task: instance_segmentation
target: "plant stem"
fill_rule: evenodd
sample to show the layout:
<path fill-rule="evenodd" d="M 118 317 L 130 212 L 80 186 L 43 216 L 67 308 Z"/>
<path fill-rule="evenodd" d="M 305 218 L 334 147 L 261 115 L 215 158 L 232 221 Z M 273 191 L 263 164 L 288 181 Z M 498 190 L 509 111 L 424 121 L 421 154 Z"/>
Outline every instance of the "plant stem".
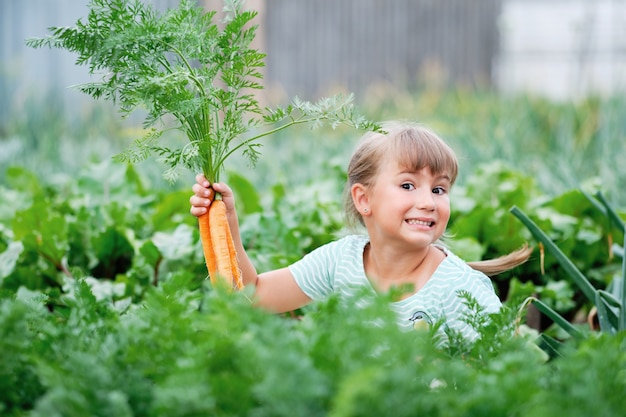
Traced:
<path fill-rule="evenodd" d="M 291 126 L 308 123 L 315 119 L 310 118 L 308 119 L 293 119 L 289 122 L 285 124 L 247 139 L 240 144 L 234 147 L 222 158 L 221 163 L 226 159 L 232 154 L 247 143 L 253 142 L 263 137 L 276 133 L 285 129 Z"/>
<path fill-rule="evenodd" d="M 542 243 L 545 247 L 557 260 L 578 286 L 586 297 L 594 304 L 596 300 L 596 290 L 590 282 L 574 264 L 544 232 L 540 229 L 538 225 L 534 222 L 523 212 L 518 207 L 514 206 L 509 211 L 514 215 L 525 225 L 534 237 Z"/>
<path fill-rule="evenodd" d="M 625 252 L 622 257 L 622 263 L 621 286 L 621 301 L 619 323 L 619 331 L 622 331 L 626 329 L 626 234 L 624 236 L 623 248 L 625 249 Z"/>

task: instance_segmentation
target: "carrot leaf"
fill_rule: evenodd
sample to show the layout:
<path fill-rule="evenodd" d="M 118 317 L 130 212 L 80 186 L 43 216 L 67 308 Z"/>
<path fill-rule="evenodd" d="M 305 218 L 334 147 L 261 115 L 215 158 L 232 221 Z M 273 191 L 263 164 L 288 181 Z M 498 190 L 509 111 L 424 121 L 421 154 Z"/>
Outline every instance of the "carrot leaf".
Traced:
<path fill-rule="evenodd" d="M 315 104 L 295 98 L 286 108 L 262 109 L 254 92 L 264 88 L 261 83 L 265 54 L 252 47 L 258 26 L 253 21 L 258 12 L 244 9 L 242 0 L 224 0 L 224 13 L 220 22 L 216 22 L 217 12 L 204 10 L 191 0 L 181 0 L 179 7 L 162 12 L 138 0 L 90 0 L 88 18 L 77 20 L 75 27 L 53 27 L 47 37 L 27 39 L 26 44 L 34 48 L 61 48 L 77 54 L 76 65 L 85 65 L 96 80 L 75 87 L 93 97 L 114 102 L 124 117 L 138 110 L 145 112 L 144 125 L 148 133 L 115 159 L 135 163 L 155 154 L 168 166 L 163 176 L 172 182 L 178 177 L 182 168 L 203 172 L 211 182 L 218 181 L 226 160 L 235 152 L 240 152 L 254 165 L 260 156 L 258 139 L 291 126 L 308 123 L 316 127 L 326 122 L 334 128 L 340 125 L 369 129 L 378 128 L 358 113 L 352 103 L 352 96 L 324 98 Z M 171 147 L 158 143 L 163 134 L 173 129 L 182 131 L 189 142 L 183 146 Z"/>

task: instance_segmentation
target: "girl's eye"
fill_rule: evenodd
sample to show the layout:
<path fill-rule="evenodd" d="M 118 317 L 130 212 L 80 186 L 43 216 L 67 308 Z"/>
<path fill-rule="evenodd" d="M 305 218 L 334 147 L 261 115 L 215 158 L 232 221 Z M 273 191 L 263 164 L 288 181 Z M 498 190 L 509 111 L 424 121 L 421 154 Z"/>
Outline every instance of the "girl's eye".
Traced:
<path fill-rule="evenodd" d="M 415 188 L 413 184 L 409 183 L 404 183 L 400 186 L 404 189 L 407 190 L 413 190 Z"/>
<path fill-rule="evenodd" d="M 446 191 L 445 188 L 441 187 L 436 187 L 432 190 L 434 194 L 442 195 L 445 194 Z"/>

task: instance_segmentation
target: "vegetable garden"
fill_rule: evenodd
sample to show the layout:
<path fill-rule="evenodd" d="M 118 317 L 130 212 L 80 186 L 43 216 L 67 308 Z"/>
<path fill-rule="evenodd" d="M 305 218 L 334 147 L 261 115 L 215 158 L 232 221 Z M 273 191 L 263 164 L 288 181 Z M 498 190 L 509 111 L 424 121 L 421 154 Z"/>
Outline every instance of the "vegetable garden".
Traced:
<path fill-rule="evenodd" d="M 338 96 L 312 103 L 298 100 L 267 113 L 247 91 L 261 87 L 248 79 L 263 56 L 243 53 L 254 32 L 240 32 L 253 14 L 235 14 L 230 29 L 213 27 L 208 16 L 184 2 L 177 20 L 199 22 L 216 38 L 216 48 L 228 64 L 215 73 L 198 72 L 203 66 L 179 60 L 199 85 L 214 76 L 228 88 L 200 87 L 197 91 L 182 84 L 182 74 L 141 76 L 83 88 L 90 95 L 113 98 L 129 113 L 159 86 L 167 85 L 170 108 L 155 100 L 146 110 L 146 123 L 141 129 L 107 116 L 88 130 L 61 124 L 62 117 L 25 129 L 17 117 L 7 136 L 26 138 L 30 131 L 64 146 L 100 153 L 77 166 L 63 163 L 61 154 L 31 147 L 18 154 L 0 176 L 0 414 L 10 416 L 190 416 L 194 415 L 341 416 L 407 415 L 616 416 L 626 410 L 626 262 L 624 258 L 626 197 L 621 186 L 626 178 L 620 158 L 626 133 L 624 98 L 587 98 L 575 104 L 554 103 L 530 97 L 501 97 L 491 93 L 421 90 L 409 93 L 373 86 L 362 100 L 362 117 L 351 100 Z M 461 156 L 461 178 L 453 191 L 449 246 L 467 261 L 498 257 L 528 242 L 536 248 L 530 262 L 492 279 L 505 308 L 486 323 L 471 315 L 466 318 L 482 337 L 473 344 L 451 333 L 448 345 L 441 345 L 427 332 L 398 331 L 385 294 L 344 300 L 334 298 L 285 315 L 272 315 L 250 305 L 250 288 L 234 292 L 207 279 L 207 265 L 197 220 L 189 214 L 190 187 L 195 173 L 218 174 L 230 184 L 238 198 L 243 243 L 259 271 L 283 267 L 343 232 L 341 197 L 348 155 L 363 130 L 377 127 L 369 121 L 411 117 L 437 129 Z M 207 153 L 196 143 L 204 139 L 235 144 L 222 167 L 213 171 L 202 165 Z M 120 65 L 148 64 L 144 55 L 116 62 Z M 118 51 L 111 49 L 100 62 L 105 68 Z M 144 38 L 159 44 L 163 39 L 143 33 Z M 200 40 L 184 39 L 192 51 Z M 21 112 L 36 117 L 36 105 Z M 73 39 L 70 32 L 57 32 L 61 39 Z M 205 122 L 210 128 L 202 134 L 195 130 Z M 225 56 L 248 57 L 230 62 Z M 143 139 L 131 144 L 139 130 Z M 96 1 L 99 5 L 127 3 Z M 126 158 L 111 159 L 118 152 Z"/>

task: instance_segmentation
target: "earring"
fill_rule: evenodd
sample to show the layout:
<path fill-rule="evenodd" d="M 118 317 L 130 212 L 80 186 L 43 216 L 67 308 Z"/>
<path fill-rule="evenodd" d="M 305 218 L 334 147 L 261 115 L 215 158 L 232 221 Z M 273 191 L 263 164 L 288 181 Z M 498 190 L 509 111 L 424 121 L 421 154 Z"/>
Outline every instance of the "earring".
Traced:
<path fill-rule="evenodd" d="M 364 213 L 368 213 L 369 211 L 369 209 L 368 208 L 364 208 L 363 211 Z"/>

